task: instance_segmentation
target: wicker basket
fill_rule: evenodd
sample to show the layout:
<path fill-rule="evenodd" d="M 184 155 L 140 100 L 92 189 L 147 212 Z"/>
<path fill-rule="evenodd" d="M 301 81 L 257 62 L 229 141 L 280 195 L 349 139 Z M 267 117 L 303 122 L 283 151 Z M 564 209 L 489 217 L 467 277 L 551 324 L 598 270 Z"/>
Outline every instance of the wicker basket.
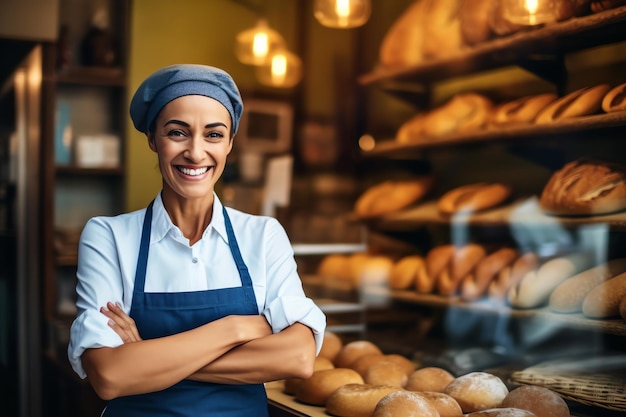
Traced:
<path fill-rule="evenodd" d="M 566 360 L 545 362 L 518 372 L 514 372 L 511 376 L 512 383 L 542 386 L 560 394 L 564 398 L 586 405 L 599 407 L 622 412 L 626 411 L 626 355 L 612 356 L 578 361 Z"/>

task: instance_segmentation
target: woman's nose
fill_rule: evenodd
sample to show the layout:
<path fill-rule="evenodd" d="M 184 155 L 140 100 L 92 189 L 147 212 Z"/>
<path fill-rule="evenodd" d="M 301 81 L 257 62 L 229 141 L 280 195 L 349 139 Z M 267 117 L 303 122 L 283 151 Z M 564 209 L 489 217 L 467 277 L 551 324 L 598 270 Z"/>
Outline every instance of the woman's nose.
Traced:
<path fill-rule="evenodd" d="M 203 159 L 205 154 L 204 147 L 204 138 L 195 134 L 188 143 L 188 145 L 185 156 L 192 161 L 197 162 Z"/>

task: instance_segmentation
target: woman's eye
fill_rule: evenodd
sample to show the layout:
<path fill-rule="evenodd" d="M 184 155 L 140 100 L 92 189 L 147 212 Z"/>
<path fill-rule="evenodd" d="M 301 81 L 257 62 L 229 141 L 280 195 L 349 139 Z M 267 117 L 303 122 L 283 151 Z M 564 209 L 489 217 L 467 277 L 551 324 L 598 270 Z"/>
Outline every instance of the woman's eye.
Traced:
<path fill-rule="evenodd" d="M 184 137 L 185 135 L 183 131 L 179 130 L 172 130 L 168 132 L 168 136 L 177 137 Z"/>
<path fill-rule="evenodd" d="M 208 138 L 216 139 L 223 138 L 224 136 L 224 134 L 220 132 L 216 131 L 212 131 L 214 132 L 209 132 L 207 135 Z"/>

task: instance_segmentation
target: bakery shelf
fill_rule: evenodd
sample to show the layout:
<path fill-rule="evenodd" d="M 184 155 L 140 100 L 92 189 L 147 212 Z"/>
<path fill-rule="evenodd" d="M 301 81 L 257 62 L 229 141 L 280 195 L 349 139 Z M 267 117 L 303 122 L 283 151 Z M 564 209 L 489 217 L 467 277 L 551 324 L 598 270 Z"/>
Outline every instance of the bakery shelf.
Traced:
<path fill-rule="evenodd" d="M 499 128 L 493 128 L 463 133 L 457 133 L 435 138 L 416 138 L 414 142 L 406 143 L 401 143 L 393 139 L 381 141 L 371 151 L 363 151 L 362 155 L 366 157 L 381 157 L 404 156 L 408 153 L 418 152 L 424 150 L 469 144 L 501 142 L 514 142 L 520 140 L 538 138 L 549 136 L 556 137 L 560 135 L 566 136 L 571 134 L 580 135 L 585 132 L 601 129 L 607 129 L 626 126 L 626 111 L 611 113 L 592 115 L 558 121 L 550 124 L 537 125 L 533 124 Z"/>
<path fill-rule="evenodd" d="M 439 213 L 437 209 L 437 201 L 433 200 L 424 202 L 413 207 L 377 218 L 362 220 L 375 230 L 402 231 L 430 224 L 435 224 L 457 226 L 504 226 L 523 225 L 527 227 L 535 226 L 542 227 L 572 227 L 586 225 L 603 225 L 612 230 L 626 230 L 626 212 L 595 216 L 561 217 L 546 215 L 539 209 L 537 196 L 516 200 L 509 204 L 480 212 L 469 214 L 459 214 L 452 216 L 446 216 Z"/>
<path fill-rule="evenodd" d="M 124 71 L 121 67 L 91 67 L 71 66 L 60 70 L 56 76 L 56 81 L 61 84 L 99 85 L 116 87 L 124 87 L 126 84 L 126 77 Z"/>
<path fill-rule="evenodd" d="M 367 243 L 354 243 L 318 244 L 296 243 L 292 245 L 292 247 L 296 256 L 301 255 L 320 255 L 340 253 L 348 253 L 363 252 L 367 250 Z"/>
<path fill-rule="evenodd" d="M 595 331 L 621 336 L 626 336 L 626 321 L 622 319 L 612 319 L 602 320 L 585 318 L 582 314 L 566 314 L 554 313 L 546 307 L 531 309 L 515 309 L 501 303 L 495 303 L 488 300 L 482 300 L 474 302 L 466 302 L 457 297 L 447 297 L 435 294 L 422 294 L 408 290 L 392 290 L 381 287 L 373 287 L 365 290 L 378 297 L 385 297 L 391 300 L 411 303 L 424 306 L 467 309 L 471 311 L 505 315 L 517 319 L 527 319 L 532 318 L 560 324 L 565 327 Z"/>
<path fill-rule="evenodd" d="M 508 36 L 493 39 L 471 47 L 467 47 L 447 57 L 429 60 L 414 66 L 396 69 L 378 69 L 359 78 L 361 85 L 382 84 L 388 81 L 417 80 L 425 84 L 481 71 L 528 62 L 530 67 L 540 63 L 543 58 L 586 49 L 592 47 L 625 40 L 626 33 L 623 29 L 626 19 L 626 6 L 617 8 L 535 28 L 520 31 Z M 545 71 L 537 68 L 539 74 Z"/>

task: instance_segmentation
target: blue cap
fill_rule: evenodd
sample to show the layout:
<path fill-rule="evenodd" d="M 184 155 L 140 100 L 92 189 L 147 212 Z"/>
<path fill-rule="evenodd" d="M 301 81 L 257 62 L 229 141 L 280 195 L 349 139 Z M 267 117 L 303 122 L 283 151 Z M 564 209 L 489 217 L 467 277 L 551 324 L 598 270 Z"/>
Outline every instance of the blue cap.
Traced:
<path fill-rule="evenodd" d="M 199 95 L 212 98 L 220 102 L 230 113 L 234 135 L 237 131 L 243 108 L 242 100 L 238 89 L 232 77 L 226 72 L 216 67 L 192 64 L 180 64 L 165 67 L 158 70 L 144 80 L 135 93 L 130 104 L 130 115 L 136 129 L 141 132 L 146 133 L 164 106 L 171 101 L 180 97 L 188 95 Z"/>

